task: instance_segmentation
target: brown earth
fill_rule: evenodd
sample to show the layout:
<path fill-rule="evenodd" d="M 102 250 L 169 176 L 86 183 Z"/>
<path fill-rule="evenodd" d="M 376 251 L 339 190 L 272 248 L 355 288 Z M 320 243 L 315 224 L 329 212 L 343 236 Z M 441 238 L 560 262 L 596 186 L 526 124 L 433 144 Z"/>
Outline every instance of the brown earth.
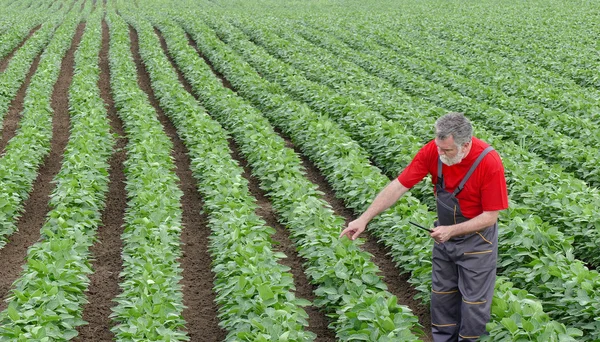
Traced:
<path fill-rule="evenodd" d="M 259 182 L 256 178 L 252 176 L 247 162 L 239 152 L 238 146 L 230 139 L 230 148 L 232 151 L 232 158 L 238 162 L 244 169 L 243 177 L 248 180 L 250 192 L 257 200 L 259 207 L 256 214 L 264 219 L 268 226 L 272 227 L 277 231 L 272 237 L 274 241 L 278 243 L 275 249 L 286 254 L 287 258 L 280 260 L 280 263 L 291 268 L 290 272 L 293 276 L 294 284 L 296 288 L 296 296 L 306 299 L 312 302 L 315 298 L 313 292 L 314 288 L 309 282 L 305 274 L 302 261 L 289 237 L 289 232 L 278 221 L 270 202 L 265 195 L 264 191 L 260 189 Z M 306 329 L 314 333 L 319 337 L 315 341 L 322 342 L 335 341 L 335 334 L 326 327 L 330 322 L 323 312 L 319 311 L 316 307 L 311 305 L 304 308 L 308 315 L 309 327 Z M 177 67 L 173 60 L 169 57 L 171 64 L 177 72 L 180 81 L 184 86 L 188 92 L 193 93 L 189 84 L 184 78 L 181 72 Z M 158 30 L 154 30 L 160 39 L 163 50 L 168 57 L 166 42 Z M 231 89 L 230 83 L 224 78 L 220 78 L 224 85 Z"/>
<path fill-rule="evenodd" d="M 38 25 L 30 31 L 28 35 L 1 61 L 0 62 L 0 73 L 5 71 L 14 55 L 27 41 L 41 26 L 42 25 Z"/>
<path fill-rule="evenodd" d="M 50 155 L 45 158 L 43 166 L 39 170 L 38 175 L 29 198 L 25 203 L 25 211 L 18 221 L 18 232 L 12 235 L 9 242 L 0 252 L 0 294 L 5 299 L 12 284 L 19 276 L 27 254 L 27 248 L 37 241 L 40 236 L 40 230 L 50 209 L 48 205 L 49 196 L 55 186 L 51 181 L 56 175 L 60 169 L 64 150 L 68 141 L 69 135 L 68 89 L 72 80 L 74 60 L 74 53 L 83 33 L 85 24 L 81 23 L 78 27 L 70 47 L 62 61 L 60 74 L 52 94 L 51 103 L 54 113 L 52 120 L 53 130 Z M 8 304 L 4 301 L 0 301 L 0 310 L 4 310 Z"/>
<path fill-rule="evenodd" d="M 34 60 L 26 77 L 18 91 L 15 97 L 11 102 L 7 113 L 4 118 L 0 142 L 0 150 L 3 154 L 9 140 L 15 136 L 19 121 L 21 118 L 21 113 L 24 107 L 24 99 L 26 95 L 26 92 L 32 77 L 38 67 L 41 57 L 40 53 Z"/>
<path fill-rule="evenodd" d="M 184 194 L 181 201 L 183 210 L 182 220 L 183 228 L 181 239 L 183 244 L 182 248 L 183 254 L 179 261 L 183 269 L 183 278 L 181 282 L 183 288 L 184 304 L 187 308 L 183 312 L 183 317 L 187 323 L 186 328 L 192 341 L 223 341 L 227 333 L 219 327 L 218 313 L 215 301 L 216 294 L 212 291 L 213 285 L 212 281 L 215 276 L 211 269 L 212 260 L 208 251 L 210 231 L 206 214 L 201 213 L 203 202 L 196 188 L 196 180 L 193 178 L 187 149 L 179 137 L 174 126 L 162 111 L 151 87 L 150 77 L 143 64 L 139 52 L 138 35 L 134 29 L 130 28 L 131 49 L 138 71 L 138 83 L 141 89 L 147 93 L 151 103 L 156 110 L 158 117 L 174 146 L 172 154 L 176 164 L 176 173 L 180 180 L 180 187 Z"/>
<path fill-rule="evenodd" d="M 102 224 L 98 229 L 96 236 L 98 240 L 90 249 L 93 258 L 92 265 L 94 272 L 90 277 L 90 285 L 86 294 L 89 303 L 83 307 L 83 319 L 90 324 L 78 328 L 79 336 L 73 341 L 113 341 L 115 335 L 109 330 L 113 325 L 109 317 L 112 308 L 115 304 L 112 300 L 121 292 L 118 285 L 119 275 L 122 270 L 122 262 L 121 258 L 122 242 L 120 238 L 123 232 L 124 217 L 127 200 L 125 188 L 124 162 L 126 158 L 126 153 L 124 149 L 127 143 L 122 123 L 117 114 L 111 93 L 109 64 L 108 60 L 109 36 L 107 23 L 102 21 L 102 44 L 99 56 L 100 77 L 98 84 L 101 96 L 105 102 L 113 134 L 117 135 L 116 149 L 110 160 L 110 177 L 109 188 L 106 200 L 106 206 L 102 214 Z"/>

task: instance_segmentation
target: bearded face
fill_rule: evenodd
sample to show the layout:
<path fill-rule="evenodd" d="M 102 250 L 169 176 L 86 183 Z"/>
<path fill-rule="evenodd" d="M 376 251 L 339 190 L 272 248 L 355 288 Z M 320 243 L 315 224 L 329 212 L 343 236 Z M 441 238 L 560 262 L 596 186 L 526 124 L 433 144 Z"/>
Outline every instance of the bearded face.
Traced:
<path fill-rule="evenodd" d="M 453 137 L 448 137 L 447 139 L 441 140 L 437 138 L 435 140 L 438 150 L 439 157 L 443 164 L 450 166 L 460 163 L 463 160 L 470 150 L 470 143 L 460 146 L 455 143 Z"/>
<path fill-rule="evenodd" d="M 463 160 L 466 155 L 464 148 L 460 147 L 459 146 L 457 154 L 452 157 L 451 157 L 447 155 L 440 155 L 440 159 L 442 163 L 448 166 L 451 166 L 459 163 Z"/>

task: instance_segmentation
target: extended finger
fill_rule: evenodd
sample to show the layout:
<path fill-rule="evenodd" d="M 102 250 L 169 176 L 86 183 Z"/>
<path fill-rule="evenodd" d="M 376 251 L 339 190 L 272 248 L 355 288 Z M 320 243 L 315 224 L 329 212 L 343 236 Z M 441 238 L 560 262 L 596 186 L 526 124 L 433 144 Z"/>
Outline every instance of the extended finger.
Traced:
<path fill-rule="evenodd" d="M 351 234 L 352 230 L 347 228 L 343 230 L 340 235 L 339 238 L 342 238 L 345 234 L 349 239 L 351 236 Z"/>

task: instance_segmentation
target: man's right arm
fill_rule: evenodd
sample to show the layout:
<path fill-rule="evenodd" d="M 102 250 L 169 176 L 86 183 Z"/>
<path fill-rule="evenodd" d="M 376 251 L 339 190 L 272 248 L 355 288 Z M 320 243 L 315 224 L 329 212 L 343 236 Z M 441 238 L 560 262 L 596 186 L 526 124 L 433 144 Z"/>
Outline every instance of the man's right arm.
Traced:
<path fill-rule="evenodd" d="M 349 223 L 347 228 L 342 231 L 340 238 L 345 235 L 354 241 L 365 229 L 367 224 L 376 216 L 390 207 L 401 197 L 406 193 L 409 189 L 402 185 L 398 179 L 396 178 L 389 183 L 376 197 L 366 211 L 357 219 Z"/>

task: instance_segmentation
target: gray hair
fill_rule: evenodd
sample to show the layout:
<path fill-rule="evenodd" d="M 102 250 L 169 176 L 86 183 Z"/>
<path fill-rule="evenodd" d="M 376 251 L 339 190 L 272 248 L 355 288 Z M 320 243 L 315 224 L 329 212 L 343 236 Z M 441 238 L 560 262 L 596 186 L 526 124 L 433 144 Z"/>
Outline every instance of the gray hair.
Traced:
<path fill-rule="evenodd" d="M 451 112 L 441 117 L 436 121 L 435 126 L 436 135 L 438 139 L 443 140 L 451 136 L 454 138 L 455 144 L 459 147 L 466 143 L 471 141 L 472 137 L 473 129 L 470 121 L 465 117 L 463 113 L 455 112 Z"/>

